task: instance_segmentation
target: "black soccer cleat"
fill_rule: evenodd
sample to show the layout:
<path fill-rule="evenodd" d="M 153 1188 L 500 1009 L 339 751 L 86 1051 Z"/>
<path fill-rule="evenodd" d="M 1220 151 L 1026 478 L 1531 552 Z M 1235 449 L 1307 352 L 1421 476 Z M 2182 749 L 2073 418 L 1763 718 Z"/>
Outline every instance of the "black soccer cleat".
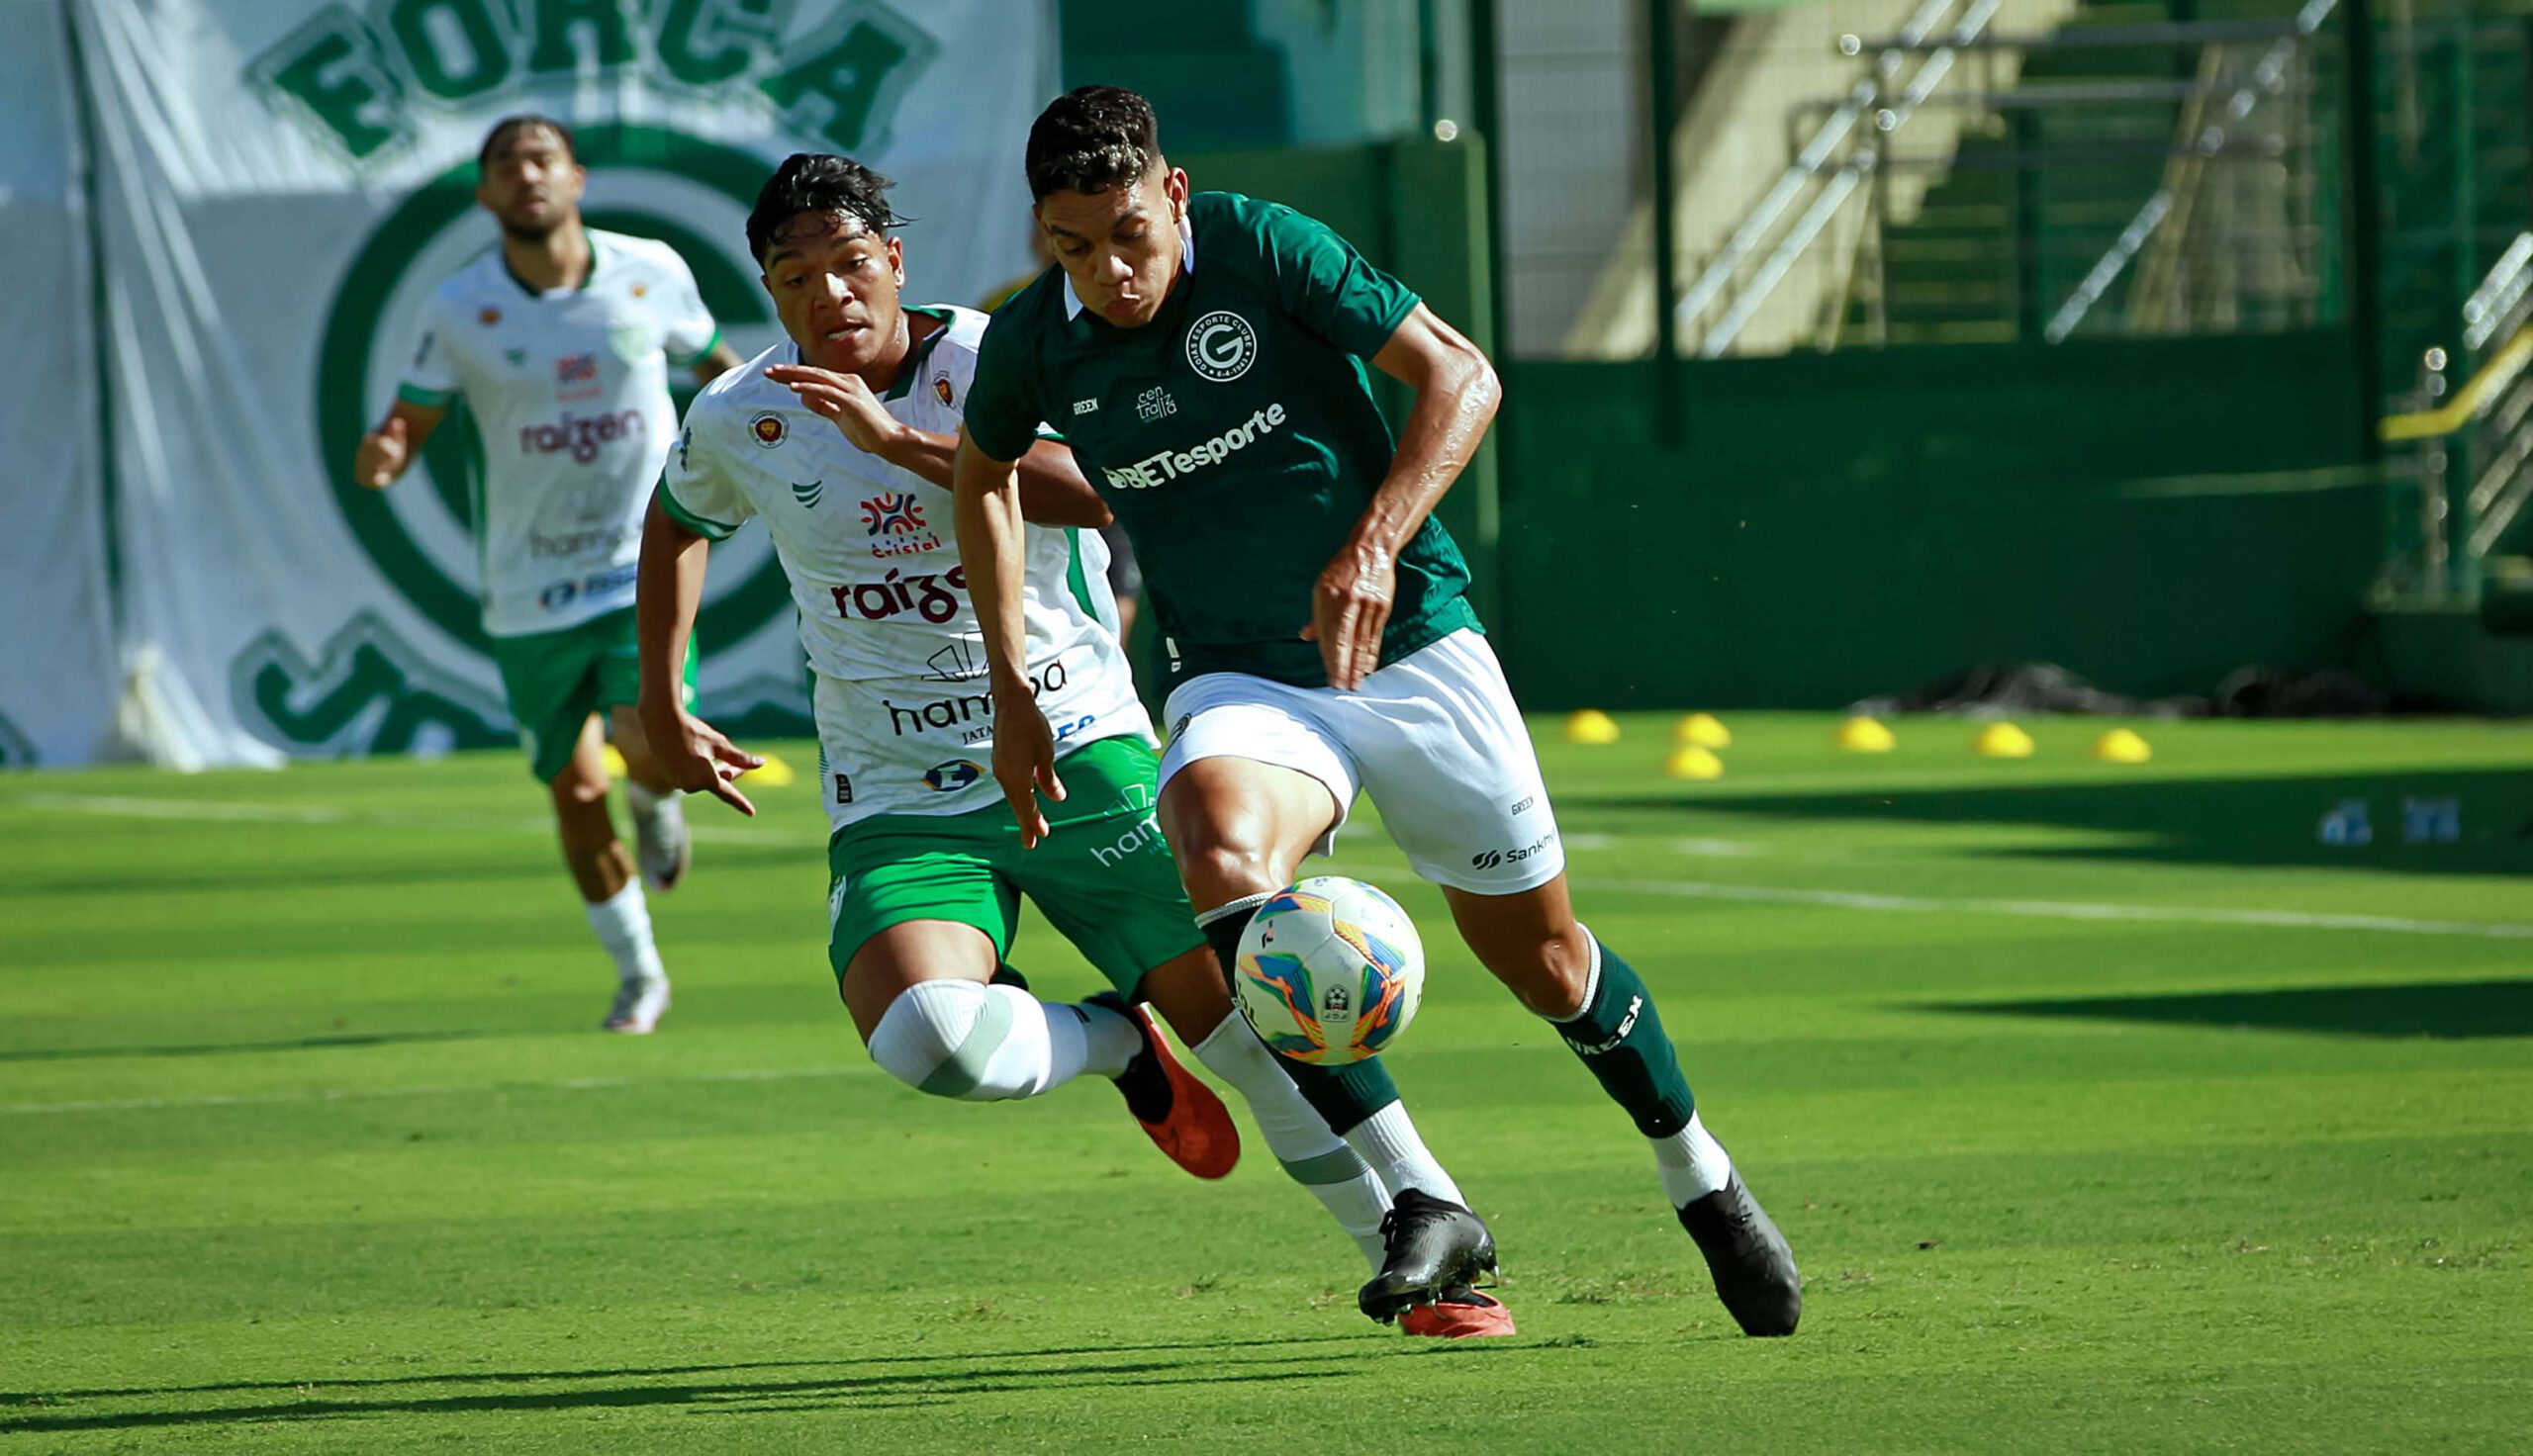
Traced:
<path fill-rule="evenodd" d="M 1791 1335 L 1801 1316 L 1802 1296 L 1799 1272 L 1787 1241 L 1735 1172 L 1723 1189 L 1701 1197 L 1678 1211 L 1678 1219 L 1705 1256 L 1720 1300 L 1747 1335 L 1762 1337 Z"/>
<path fill-rule="evenodd" d="M 1359 1292 L 1359 1308 L 1371 1320 L 1387 1324 L 1411 1307 L 1433 1304 L 1447 1287 L 1466 1285 L 1497 1267 L 1495 1245 L 1485 1224 L 1469 1209 L 1409 1188 L 1400 1193 L 1380 1225 L 1385 1244 L 1382 1270 Z"/>

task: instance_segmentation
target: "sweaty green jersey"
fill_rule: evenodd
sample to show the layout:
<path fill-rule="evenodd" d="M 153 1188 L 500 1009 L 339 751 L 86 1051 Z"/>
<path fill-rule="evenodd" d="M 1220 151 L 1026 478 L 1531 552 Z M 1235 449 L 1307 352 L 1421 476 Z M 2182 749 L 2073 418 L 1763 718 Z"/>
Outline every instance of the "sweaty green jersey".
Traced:
<path fill-rule="evenodd" d="M 1395 445 L 1371 396 L 1361 360 L 1375 354 L 1419 301 L 1323 225 L 1282 206 L 1226 193 L 1196 193 L 1188 204 L 1186 267 L 1150 324 L 1120 329 L 1082 308 L 1061 269 L 1050 270 L 993 316 L 983 341 L 964 418 L 972 441 L 993 459 L 1014 460 L 1037 439 L 1041 421 L 1061 432 L 1135 547 L 1173 682 L 1204 672 L 1240 672 L 1300 685 L 1327 683 L 1319 646 L 1301 639 L 1318 576 L 1343 545 L 1390 467 Z M 1469 574 L 1456 546 L 1439 521 L 1428 519 L 1399 555 L 1396 595 L 1381 649 L 1384 666 L 1477 621 L 1463 594 Z"/>

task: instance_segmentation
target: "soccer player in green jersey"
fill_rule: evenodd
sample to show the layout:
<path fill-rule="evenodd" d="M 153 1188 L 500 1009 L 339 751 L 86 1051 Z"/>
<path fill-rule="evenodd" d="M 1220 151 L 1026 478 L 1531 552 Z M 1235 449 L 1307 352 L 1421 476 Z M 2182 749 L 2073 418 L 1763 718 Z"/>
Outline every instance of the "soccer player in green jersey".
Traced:
<path fill-rule="evenodd" d="M 1054 740 L 1020 671 L 1016 503 L 1010 467 L 1043 419 L 1056 424 L 1136 547 L 1171 677 L 1160 818 L 1208 937 L 1227 965 L 1249 918 L 1314 850 L 1325 854 L 1359 790 L 1368 793 L 1419 874 L 1439 886 L 1475 956 L 1562 1038 L 1649 1142 L 1668 1205 L 1702 1251 L 1725 1306 L 1750 1335 L 1791 1334 L 1800 1316 L 1800 1281 L 1790 1250 L 1703 1124 L 1644 980 L 1574 918 L 1554 820 L 1527 733 L 1463 591 L 1469 574 L 1432 508 L 1469 460 L 1497 407 L 1499 384 L 1483 353 L 1326 227 L 1287 208 L 1226 193 L 1196 193 L 1161 153 L 1150 104 L 1129 90 L 1087 86 L 1056 100 L 1035 123 L 1025 151 L 1028 183 L 1059 265 L 995 315 L 982 345 L 955 474 L 963 555 L 989 650 L 997 720 L 992 768 L 1026 836 L 1046 833 L 1041 797 L 1064 798 Z M 1475 1223 L 1459 1199 L 1374 1158 L 1385 1180 L 1406 1179 L 1393 1218 L 1447 1228 Z M 1415 405 L 1394 442 L 1367 389 L 1364 360 L 1412 389 Z M 1378 1097 L 1376 1060 L 1345 1069 L 1358 1103 Z"/>
<path fill-rule="evenodd" d="M 1387 1190 L 1237 1016 L 1153 817 L 1159 755 L 1119 644 L 1096 530 L 1109 516 L 1061 442 L 1036 432 L 1013 456 L 1026 516 L 1017 586 L 1023 665 L 1039 703 L 1062 723 L 1060 757 L 1076 792 L 1029 854 L 984 765 L 994 732 L 976 619 L 949 527 L 951 463 L 985 317 L 968 309 L 907 304 L 888 180 L 841 156 L 795 155 L 765 185 L 747 231 L 788 338 L 707 388 L 692 407 L 645 524 L 640 600 L 644 718 L 670 780 L 751 810 L 731 776 L 755 761 L 687 709 L 675 685 L 711 545 L 753 518 L 764 522 L 796 596 L 821 749 L 820 786 L 830 820 L 829 960 L 846 1007 L 877 1064 L 925 1094 L 980 1102 L 1038 1096 L 1084 1074 L 1110 1078 L 1150 1137 L 1189 1172 L 1217 1178 L 1233 1167 L 1239 1137 L 1219 1099 L 1176 1065 L 1137 999 L 1159 1010 L 1203 1064 L 1243 1094 L 1279 1164 L 1319 1200 L 1376 1269 L 1418 1270 L 1432 1252 L 1389 1239 Z M 1023 894 L 1113 983 L 1115 991 L 1075 1004 L 1039 1000 L 1005 971 Z M 1500 1306 L 1472 1293 L 1414 1311 L 1409 1331 L 1444 1337 L 1512 1332 Z"/>
<path fill-rule="evenodd" d="M 707 382 L 738 361 L 705 312 L 689 268 L 665 243 L 586 228 L 579 207 L 586 179 L 567 127 L 526 114 L 499 121 L 482 143 L 477 201 L 498 222 L 501 240 L 441 285 L 425 307 L 422 336 L 387 419 L 363 438 L 352 470 L 360 486 L 383 491 L 403 475 L 461 397 L 483 429 L 486 478 L 473 522 L 483 567 L 483 622 L 536 778 L 548 787 L 566 863 L 596 936 L 617 964 L 618 987 L 606 1030 L 650 1033 L 669 1004 L 669 981 L 654 943 L 642 884 L 610 819 L 602 715 L 627 767 L 640 872 L 659 891 L 673 887 L 687 868 L 690 841 L 676 796 L 653 767 L 634 715 L 634 574 L 644 507 L 677 424 L 666 372 L 677 366 Z"/>

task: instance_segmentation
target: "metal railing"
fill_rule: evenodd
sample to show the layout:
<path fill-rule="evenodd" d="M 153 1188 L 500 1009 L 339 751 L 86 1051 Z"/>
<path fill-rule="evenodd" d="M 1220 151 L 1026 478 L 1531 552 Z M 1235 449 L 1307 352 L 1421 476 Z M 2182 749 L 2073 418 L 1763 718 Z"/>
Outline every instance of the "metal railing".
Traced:
<path fill-rule="evenodd" d="M 2400 472 L 2416 489 L 2412 511 L 2394 514 L 2392 554 L 2376 592 L 2381 599 L 2428 605 L 2477 603 L 2489 560 L 2533 501 L 2533 231 L 2518 235 L 2466 301 L 2459 320 L 2462 358 L 2439 346 L 2424 351 L 2416 385 L 2404 399 L 2405 410 L 2381 420 L 2380 433 L 2386 443 L 2410 447 Z M 2466 358 L 2478 363 L 2461 387 L 2449 389 L 2448 373 Z"/>
<path fill-rule="evenodd" d="M 1674 303 L 1671 321 L 1683 346 L 1708 359 L 1748 347 L 1749 324 L 1800 264 L 1825 270 L 1817 318 L 1792 337 L 1822 348 L 1951 337 L 2060 342 L 2077 335 L 2192 332 L 2311 325 L 2329 313 L 2336 221 L 2325 215 L 2327 151 L 2316 126 L 2316 96 L 2333 78 L 2316 70 L 2313 52 L 2338 0 L 2308 0 L 2292 20 L 2069 27 L 2046 34 L 2003 35 L 1989 29 L 2001 0 L 1926 0 L 1891 38 L 1842 37 L 1837 48 L 1870 67 L 1845 93 L 1794 109 L 1804 143 Z M 1993 57 L 2011 50 L 2022 58 L 2109 48 L 2169 53 L 2169 72 L 2122 79 L 1999 77 Z M 1976 241 L 1913 231 L 1941 182 L 2002 171 L 2003 205 L 1949 210 L 1996 221 Z M 1913 155 L 1898 146 L 1910 118 L 1939 109 L 1950 114 L 1934 153 Z M 1895 265 L 1904 248 L 1918 260 L 1951 250 L 1951 274 L 1923 263 L 1906 277 Z M 1784 347 L 1790 330 L 1772 324 L 1757 347 Z M 2139 204 L 2133 175 L 2144 167 L 2157 179 Z M 1986 312 L 1946 329 L 1923 319 Z M 1924 204 L 1894 176 L 1923 180 Z M 2130 209 L 2114 232 L 2111 209 Z"/>

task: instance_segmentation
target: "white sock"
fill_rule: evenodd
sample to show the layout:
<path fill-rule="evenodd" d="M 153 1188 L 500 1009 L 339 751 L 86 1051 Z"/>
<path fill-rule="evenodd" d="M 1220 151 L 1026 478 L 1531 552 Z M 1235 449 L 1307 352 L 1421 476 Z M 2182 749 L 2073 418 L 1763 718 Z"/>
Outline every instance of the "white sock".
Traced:
<path fill-rule="evenodd" d="M 1379 1225 L 1391 1202 L 1377 1175 L 1319 1117 L 1240 1016 L 1234 1012 L 1190 1049 L 1198 1061 L 1230 1085 L 1245 1099 L 1265 1139 L 1286 1173 L 1318 1199 L 1377 1272 L 1385 1255 Z"/>
<path fill-rule="evenodd" d="M 1724 1187 L 1734 1168 L 1728 1153 L 1707 1131 L 1694 1111 L 1685 1128 L 1667 1138 L 1649 1139 L 1664 1190 L 1675 1210 Z"/>
<path fill-rule="evenodd" d="M 1089 1070 L 1114 1077 L 1142 1043 L 1126 1019 L 1102 1007 L 1044 1003 L 1013 986 L 945 979 L 920 982 L 907 988 L 889 1007 L 868 1045 L 874 1060 L 907 1085 L 934 1095 L 974 1102 L 1037 1096 Z"/>
<path fill-rule="evenodd" d="M 616 962 L 620 980 L 630 982 L 665 978 L 665 972 L 655 946 L 645 895 L 638 879 L 632 879 L 611 899 L 585 904 L 588 919 L 600 942 Z"/>
<path fill-rule="evenodd" d="M 1416 1188 L 1430 1196 L 1465 1206 L 1465 1200 L 1453 1179 L 1426 1146 L 1402 1103 L 1393 1102 L 1343 1136 L 1346 1141 L 1370 1166 L 1384 1184 L 1393 1201 L 1407 1188 Z"/>

